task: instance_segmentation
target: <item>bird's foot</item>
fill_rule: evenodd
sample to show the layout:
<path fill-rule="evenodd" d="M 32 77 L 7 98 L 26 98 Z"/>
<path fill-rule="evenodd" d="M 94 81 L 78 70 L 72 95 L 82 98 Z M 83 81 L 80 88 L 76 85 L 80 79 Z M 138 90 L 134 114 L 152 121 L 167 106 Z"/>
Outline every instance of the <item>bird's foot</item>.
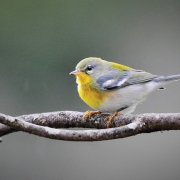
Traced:
<path fill-rule="evenodd" d="M 115 112 L 105 118 L 104 121 L 109 121 L 107 125 L 107 129 L 108 127 L 109 129 L 112 123 L 112 121 L 115 116 L 119 116 L 120 115 L 116 110 Z"/>
<path fill-rule="evenodd" d="M 99 111 L 91 111 L 89 110 L 85 112 L 82 118 L 83 121 L 86 117 L 89 117 L 95 114 L 101 114 L 101 112 Z"/>

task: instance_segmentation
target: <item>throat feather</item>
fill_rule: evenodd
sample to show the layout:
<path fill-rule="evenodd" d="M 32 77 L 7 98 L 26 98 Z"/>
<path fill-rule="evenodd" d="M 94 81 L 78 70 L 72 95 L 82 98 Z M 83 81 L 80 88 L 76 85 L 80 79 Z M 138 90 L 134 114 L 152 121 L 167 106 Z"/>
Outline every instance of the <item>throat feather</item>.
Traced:
<path fill-rule="evenodd" d="M 98 108 L 107 96 L 104 92 L 101 92 L 97 89 L 93 87 L 89 84 L 85 84 L 87 85 L 78 85 L 78 91 L 79 95 L 84 102 L 88 105 L 94 109 L 98 109 Z"/>

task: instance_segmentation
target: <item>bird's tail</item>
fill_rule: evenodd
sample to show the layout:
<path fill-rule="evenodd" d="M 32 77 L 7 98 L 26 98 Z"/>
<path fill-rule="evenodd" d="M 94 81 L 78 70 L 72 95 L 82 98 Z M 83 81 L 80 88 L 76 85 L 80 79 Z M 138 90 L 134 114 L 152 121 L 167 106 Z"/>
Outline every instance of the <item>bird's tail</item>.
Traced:
<path fill-rule="evenodd" d="M 176 81 L 180 80 L 180 74 L 176 75 L 164 76 L 161 76 L 154 78 L 154 81 L 157 82 L 165 82 L 172 81 Z"/>

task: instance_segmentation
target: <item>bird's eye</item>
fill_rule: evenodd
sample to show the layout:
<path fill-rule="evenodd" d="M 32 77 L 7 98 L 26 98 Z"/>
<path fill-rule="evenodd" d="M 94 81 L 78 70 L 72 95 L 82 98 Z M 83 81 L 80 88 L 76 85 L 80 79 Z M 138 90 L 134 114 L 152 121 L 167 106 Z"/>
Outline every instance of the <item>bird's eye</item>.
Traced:
<path fill-rule="evenodd" d="M 93 70 L 93 67 L 90 65 L 88 65 L 85 71 L 87 74 L 92 74 Z"/>
<path fill-rule="evenodd" d="M 90 67 L 89 65 L 87 68 L 87 71 L 91 71 L 92 69 L 91 65 Z"/>

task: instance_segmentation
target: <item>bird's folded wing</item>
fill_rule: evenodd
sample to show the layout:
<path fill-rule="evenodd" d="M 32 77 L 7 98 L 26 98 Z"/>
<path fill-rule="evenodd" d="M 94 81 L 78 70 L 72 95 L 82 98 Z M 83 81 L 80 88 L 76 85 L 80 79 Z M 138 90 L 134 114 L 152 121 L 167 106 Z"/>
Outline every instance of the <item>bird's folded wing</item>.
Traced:
<path fill-rule="evenodd" d="M 102 89 L 113 89 L 121 87 L 125 87 L 126 86 L 135 84 L 144 83 L 152 80 L 156 77 L 158 77 L 157 75 L 153 75 L 144 71 L 140 70 L 131 70 L 129 71 L 121 71 L 123 72 L 115 71 L 110 71 L 105 75 L 102 76 L 97 80 L 98 86 L 99 84 Z"/>
<path fill-rule="evenodd" d="M 154 75 L 150 73 L 144 72 L 146 71 L 139 70 L 135 70 L 132 74 L 132 75 L 127 81 L 122 84 L 122 87 L 135 84 L 139 84 L 151 81 L 155 78 L 160 76 L 157 75 Z"/>

